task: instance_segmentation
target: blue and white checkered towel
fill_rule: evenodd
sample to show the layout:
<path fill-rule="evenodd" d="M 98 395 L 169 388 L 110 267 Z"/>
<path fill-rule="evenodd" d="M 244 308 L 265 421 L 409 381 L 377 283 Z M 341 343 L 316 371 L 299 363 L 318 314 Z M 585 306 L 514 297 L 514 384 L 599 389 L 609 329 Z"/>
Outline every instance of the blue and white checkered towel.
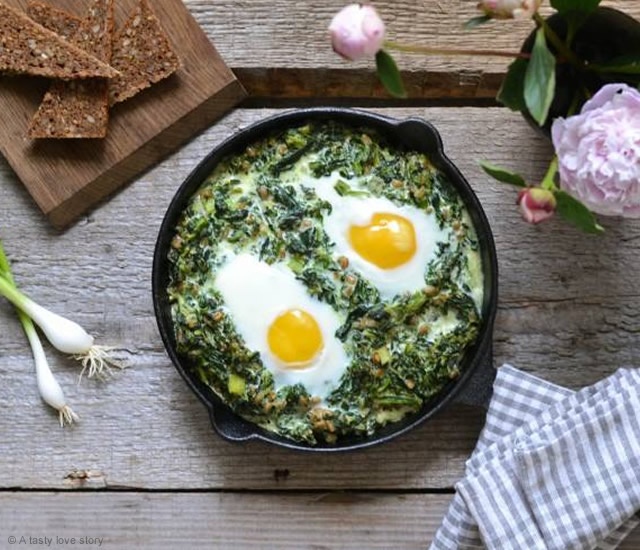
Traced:
<path fill-rule="evenodd" d="M 571 550 L 586 549 L 613 550 L 640 522 L 634 515 L 640 508 L 640 369 L 621 369 L 606 379 L 574 393 L 505 364 L 498 371 L 485 425 L 473 454 L 467 463 L 465 476 L 456 486 L 456 494 L 429 550 L 460 550 L 488 548 L 492 550 Z"/>

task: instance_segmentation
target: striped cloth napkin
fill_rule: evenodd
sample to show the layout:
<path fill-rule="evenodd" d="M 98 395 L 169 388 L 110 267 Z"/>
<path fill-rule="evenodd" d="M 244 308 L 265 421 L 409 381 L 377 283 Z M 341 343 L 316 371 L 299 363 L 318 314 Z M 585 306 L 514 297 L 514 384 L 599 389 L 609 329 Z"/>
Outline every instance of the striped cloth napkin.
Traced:
<path fill-rule="evenodd" d="M 621 369 L 604 380 L 576 392 L 550 383 L 505 364 L 498 369 L 492 398 L 484 427 L 475 450 L 467 463 L 465 476 L 456 486 L 456 493 L 442 524 L 429 550 L 479 549 L 502 550 L 571 550 L 586 549 L 613 550 L 640 522 L 634 514 L 640 509 L 640 369 Z"/>

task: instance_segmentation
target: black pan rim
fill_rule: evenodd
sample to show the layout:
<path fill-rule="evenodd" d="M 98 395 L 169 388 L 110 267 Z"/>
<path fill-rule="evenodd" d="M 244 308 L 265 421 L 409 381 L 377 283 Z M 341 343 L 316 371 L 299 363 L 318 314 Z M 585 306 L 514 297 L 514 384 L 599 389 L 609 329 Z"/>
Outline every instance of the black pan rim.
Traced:
<path fill-rule="evenodd" d="M 482 361 L 490 360 L 493 326 L 497 310 L 498 283 L 498 269 L 496 249 L 489 222 L 478 198 L 461 172 L 445 154 L 440 134 L 430 122 L 418 117 L 397 119 L 358 109 L 335 107 L 313 107 L 291 110 L 264 118 L 236 132 L 211 150 L 183 181 L 171 200 L 160 227 L 154 251 L 152 273 L 152 294 L 156 321 L 166 351 L 174 366 L 188 386 L 209 411 L 213 427 L 224 438 L 231 441 L 258 440 L 293 450 L 329 452 L 350 451 L 368 448 L 390 440 L 408 432 L 440 412 L 452 403 L 472 378 Z M 398 422 L 385 426 L 369 437 L 346 437 L 333 444 L 310 445 L 281 437 L 239 417 L 210 390 L 192 375 L 175 349 L 166 293 L 168 271 L 165 260 L 174 227 L 188 200 L 222 158 L 241 150 L 250 143 L 273 131 L 314 119 L 331 119 L 356 126 L 370 127 L 379 131 L 392 142 L 408 146 L 409 135 L 417 133 L 429 143 L 420 145 L 411 147 L 426 152 L 437 167 L 446 173 L 459 192 L 471 216 L 481 244 L 485 282 L 483 312 L 483 325 L 475 344 L 465 355 L 462 375 L 425 404 L 421 410 Z"/>

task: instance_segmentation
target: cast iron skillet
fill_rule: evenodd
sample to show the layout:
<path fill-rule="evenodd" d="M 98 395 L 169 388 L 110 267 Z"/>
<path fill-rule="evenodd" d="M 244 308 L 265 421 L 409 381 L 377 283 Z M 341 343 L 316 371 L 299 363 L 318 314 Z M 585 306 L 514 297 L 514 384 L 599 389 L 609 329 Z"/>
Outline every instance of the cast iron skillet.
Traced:
<path fill-rule="evenodd" d="M 364 111 L 340 108 L 310 108 L 286 112 L 261 121 L 236 133 L 209 153 L 187 178 L 176 193 L 169 206 L 161 226 L 155 249 L 152 279 L 154 308 L 161 336 L 173 364 L 186 382 L 208 409 L 213 427 L 225 439 L 235 441 L 261 440 L 283 447 L 308 451 L 342 451 L 366 448 L 389 440 L 410 430 L 430 418 L 455 401 L 485 407 L 490 399 L 495 372 L 492 363 L 492 331 L 497 305 L 497 262 L 494 242 L 488 221 L 476 196 L 460 172 L 443 153 L 442 142 L 437 130 L 429 123 L 421 119 L 411 118 L 400 121 Z M 364 126 L 377 130 L 399 146 L 426 153 L 438 169 L 446 174 L 458 190 L 469 212 L 479 237 L 484 275 L 484 301 L 482 311 L 483 322 L 477 341 L 464 357 L 459 379 L 451 382 L 436 396 L 427 402 L 420 411 L 397 422 L 384 427 L 368 438 L 345 437 L 334 444 L 320 444 L 313 446 L 284 438 L 265 430 L 237 416 L 206 386 L 199 381 L 189 368 L 188 361 L 177 353 L 169 303 L 166 291 L 169 281 L 167 255 L 177 222 L 189 199 L 224 156 L 242 152 L 247 145 L 279 129 L 301 125 L 308 121 L 330 119 L 354 126 Z"/>

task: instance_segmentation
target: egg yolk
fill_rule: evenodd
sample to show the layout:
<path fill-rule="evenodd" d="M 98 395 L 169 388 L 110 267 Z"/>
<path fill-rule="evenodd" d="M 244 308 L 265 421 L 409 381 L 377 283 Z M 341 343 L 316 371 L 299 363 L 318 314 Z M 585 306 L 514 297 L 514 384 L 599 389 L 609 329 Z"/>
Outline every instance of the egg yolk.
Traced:
<path fill-rule="evenodd" d="M 298 369 L 307 367 L 323 348 L 323 342 L 322 333 L 318 324 L 314 317 L 304 310 L 296 309 L 290 309 L 277 316 L 269 327 L 267 338 L 269 347 L 274 356 L 282 362 L 285 368 Z"/>
<path fill-rule="evenodd" d="M 364 259 L 383 269 L 390 269 L 395 268 L 409 261 L 416 252 L 416 237 L 413 225 L 407 218 L 391 213 L 377 212 L 372 215 L 370 224 L 362 226 L 352 225 L 349 230 L 349 239 L 355 251 Z"/>

